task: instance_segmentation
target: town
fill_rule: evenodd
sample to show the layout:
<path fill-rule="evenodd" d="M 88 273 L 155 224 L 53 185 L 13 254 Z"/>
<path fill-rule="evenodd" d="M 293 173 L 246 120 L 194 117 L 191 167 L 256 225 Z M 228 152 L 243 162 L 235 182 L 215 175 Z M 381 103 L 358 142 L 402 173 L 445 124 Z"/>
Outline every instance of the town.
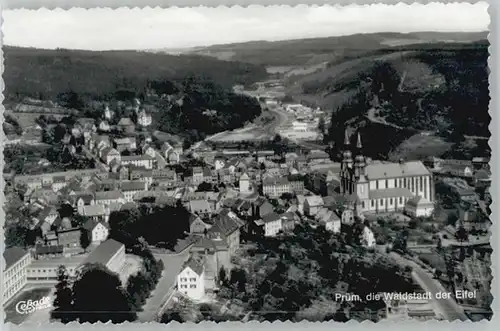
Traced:
<path fill-rule="evenodd" d="M 384 162 L 363 157 L 363 136 L 350 137 L 346 131 L 341 162 L 334 162 L 324 150 L 309 150 L 289 140 L 284 145 L 278 134 L 269 142 L 271 149 L 240 149 L 225 141 L 201 141 L 185 149 L 182 142 L 162 141 L 147 130 L 153 120 L 137 98 L 129 105 L 136 116 L 135 121 L 126 117 L 113 119 L 116 110 L 103 103 L 102 118 L 79 118 L 71 125 L 64 124 L 63 147 L 73 159 L 82 154 L 95 166 L 83 169 L 11 176 L 7 182 L 7 234 L 24 241 L 24 247 L 9 247 L 5 253 L 7 264 L 4 303 L 8 304 L 27 288 L 33 292 L 55 285 L 60 278 L 60 266 L 64 266 L 70 278 L 75 278 L 79 270 L 88 263 L 100 263 L 119 275 L 123 284 L 144 267 L 144 257 L 135 248 L 137 237 L 129 243 L 119 241 L 126 226 L 123 219 L 133 210 L 140 214 L 133 222 L 146 222 L 147 216 L 159 213 L 150 230 L 158 232 L 146 246 L 165 269 L 137 317 L 144 321 L 158 319 L 172 304 L 184 299 L 200 302 L 220 301 L 219 295 L 226 277 L 235 278 L 234 271 L 244 270 L 238 261 L 250 251 L 262 249 L 265 238 L 286 238 L 298 231 L 322 227 L 336 236 L 357 230 L 355 243 L 368 249 L 404 253 L 409 261 L 399 262 L 435 274 L 442 274 L 438 251 L 444 247 L 464 248 L 488 244 L 488 215 L 490 175 L 489 160 L 482 158 L 467 160 L 444 160 L 433 158 L 421 161 Z M 483 258 L 471 256 L 455 267 L 463 284 L 486 295 L 489 291 Z M 446 197 L 456 197 L 464 207 L 441 222 L 432 216 L 442 217 Z M 425 304 L 415 302 L 409 312 L 433 317 L 437 314 Z M 27 218 L 28 227 L 22 232 L 14 225 L 10 234 L 8 224 L 16 224 L 15 215 Z M 45 124 L 40 130 L 52 130 L 62 124 Z M 176 233 L 178 237 L 164 236 L 159 231 Z M 280 103 L 276 106 L 286 112 L 288 105 Z M 267 97 L 263 104 L 279 103 Z M 168 207 L 170 212 L 152 211 Z M 404 243 L 397 240 L 404 232 Z"/>

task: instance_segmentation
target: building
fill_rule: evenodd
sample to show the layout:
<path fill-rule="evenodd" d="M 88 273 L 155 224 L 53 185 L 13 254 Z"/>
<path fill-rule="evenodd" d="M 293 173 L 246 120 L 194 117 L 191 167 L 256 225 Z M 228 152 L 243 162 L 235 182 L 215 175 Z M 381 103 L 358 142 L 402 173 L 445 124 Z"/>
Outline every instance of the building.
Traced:
<path fill-rule="evenodd" d="M 199 216 L 195 215 L 191 215 L 189 218 L 190 233 L 192 234 L 203 235 L 211 228 L 211 225 L 204 222 L 203 221 Z"/>
<path fill-rule="evenodd" d="M 109 227 L 106 222 L 101 222 L 90 219 L 85 223 L 83 227 L 86 231 L 86 233 L 92 243 L 99 243 L 104 242 L 107 238 L 109 234 Z"/>
<path fill-rule="evenodd" d="M 121 159 L 121 164 L 125 166 L 128 166 L 133 165 L 137 167 L 142 167 L 148 169 L 153 169 L 153 164 L 154 158 L 148 155 L 130 155 L 126 156 L 122 156 Z"/>
<path fill-rule="evenodd" d="M 44 255 L 57 255 L 58 257 L 34 259 L 27 269 L 27 276 L 28 284 L 57 284 L 57 270 L 61 265 L 65 266 L 68 273 L 69 278 L 73 279 L 76 275 L 79 265 L 85 260 L 85 256 L 79 255 L 68 257 L 61 257 L 62 248 L 55 246 L 46 246 L 40 249 L 40 253 L 44 253 L 49 252 L 46 254 L 39 254 L 39 256 Z"/>
<path fill-rule="evenodd" d="M 279 215 L 275 212 L 262 216 L 262 220 L 257 220 L 256 223 L 258 225 L 262 225 L 263 227 L 264 236 L 268 237 L 272 237 L 277 235 L 281 230 L 282 232 L 282 220 L 280 215 Z"/>
<path fill-rule="evenodd" d="M 120 162 L 121 158 L 120 152 L 113 148 L 109 147 L 104 147 L 101 151 L 100 156 L 101 160 L 107 165 L 109 166 L 113 160 L 117 160 L 118 164 Z"/>
<path fill-rule="evenodd" d="M 112 190 L 114 191 L 99 191 L 95 193 L 95 204 L 98 204 L 109 205 L 112 203 L 118 203 L 123 204 L 125 200 L 123 195 L 121 191 L 117 190 Z"/>
<path fill-rule="evenodd" d="M 204 200 L 191 200 L 193 201 L 189 201 L 188 206 L 189 211 L 194 214 L 202 216 L 207 216 L 211 214 L 212 213 L 212 209 L 208 201 Z"/>
<path fill-rule="evenodd" d="M 304 178 L 302 175 L 298 174 L 288 175 L 288 183 L 289 181 L 291 191 L 295 193 L 297 195 L 303 194 L 304 192 Z"/>
<path fill-rule="evenodd" d="M 265 215 L 273 212 L 274 211 L 274 207 L 273 206 L 266 198 L 262 197 L 258 197 L 257 200 L 252 203 L 252 217 L 257 218 L 261 218 Z"/>
<path fill-rule="evenodd" d="M 92 205 L 85 205 L 78 209 L 78 212 L 80 215 L 88 217 L 96 222 L 103 221 L 107 222 L 109 219 L 110 211 L 109 204 L 96 204 Z"/>
<path fill-rule="evenodd" d="M 434 204 L 424 198 L 420 196 L 415 196 L 407 201 L 404 211 L 410 216 L 415 217 L 427 217 L 431 216 L 434 210 Z"/>
<path fill-rule="evenodd" d="M 246 194 L 251 192 L 250 185 L 250 181 L 249 176 L 245 173 L 244 173 L 240 176 L 239 181 L 239 185 L 240 193 Z"/>
<path fill-rule="evenodd" d="M 125 262 L 125 246 L 121 243 L 113 239 L 108 239 L 100 244 L 97 248 L 93 250 L 85 260 L 81 263 L 80 267 L 86 264 L 100 264 L 108 268 L 111 272 L 119 273 L 123 267 Z"/>
<path fill-rule="evenodd" d="M 134 137 L 127 137 L 123 138 L 115 138 L 114 141 L 114 146 L 117 151 L 121 153 L 122 152 L 127 150 L 130 151 L 134 151 L 137 149 L 137 145 L 136 138 Z"/>
<path fill-rule="evenodd" d="M 416 196 L 421 196 L 431 202 L 434 200 L 433 183 L 433 178 L 431 172 L 419 161 L 412 161 L 406 162 L 402 160 L 397 163 L 374 163 L 367 164 L 366 160 L 361 151 L 362 149 L 361 139 L 359 133 L 356 147 L 357 153 L 354 161 L 352 157 L 352 153 L 349 149 L 349 138 L 346 132 L 345 144 L 346 148 L 343 154 L 343 158 L 341 166 L 340 175 L 341 184 L 340 187 L 341 194 L 346 195 L 353 195 L 357 198 L 355 205 L 358 212 L 388 212 L 392 211 L 403 210 L 408 200 Z"/>
<path fill-rule="evenodd" d="M 264 179 L 262 185 L 262 189 L 263 195 L 269 196 L 271 198 L 276 198 L 280 197 L 283 193 L 291 193 L 291 187 L 289 182 L 286 177 L 279 177 L 277 178 L 273 177 L 269 177 Z"/>
<path fill-rule="evenodd" d="M 214 225 L 209 229 L 207 234 L 210 239 L 221 240 L 227 244 L 229 256 L 230 255 L 234 254 L 239 247 L 240 243 L 240 230 L 245 224 L 245 222 L 239 218 L 236 214 L 226 208 L 220 212 L 218 216 L 215 220 Z"/>
<path fill-rule="evenodd" d="M 30 252 L 18 247 L 6 248 L 3 255 L 5 260 L 5 268 L 3 272 L 3 305 L 17 294 L 27 283 L 27 267 L 31 262 L 31 257 Z"/>
<path fill-rule="evenodd" d="M 135 130 L 135 126 L 133 122 L 130 118 L 124 118 L 126 117 L 122 118 L 121 118 L 117 125 L 118 129 L 125 133 L 133 133 Z"/>
<path fill-rule="evenodd" d="M 177 275 L 177 287 L 178 291 L 185 295 L 194 300 L 199 300 L 203 298 L 205 294 L 205 270 L 204 261 L 203 261 L 192 256 L 190 258 L 184 265 L 181 272 Z"/>
<path fill-rule="evenodd" d="M 317 214 L 324 205 L 324 202 L 321 196 L 306 196 L 305 199 L 303 207 L 304 213 L 309 216 L 313 216 Z"/>
<path fill-rule="evenodd" d="M 140 181 L 136 180 L 137 181 L 125 181 L 121 183 L 121 191 L 123 194 L 124 198 L 126 202 L 131 202 L 133 201 L 135 196 L 139 193 L 147 191 L 148 187 L 148 183 L 144 181 Z"/>

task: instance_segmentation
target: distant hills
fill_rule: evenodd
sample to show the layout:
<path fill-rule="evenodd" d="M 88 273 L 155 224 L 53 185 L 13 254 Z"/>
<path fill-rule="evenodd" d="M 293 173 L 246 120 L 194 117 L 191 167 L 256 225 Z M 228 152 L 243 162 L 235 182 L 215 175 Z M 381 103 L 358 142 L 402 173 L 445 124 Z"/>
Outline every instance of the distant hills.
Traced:
<path fill-rule="evenodd" d="M 422 43 L 449 42 L 457 43 L 478 41 L 487 38 L 487 32 L 473 32 L 469 33 L 457 32 L 431 32 L 397 33 L 388 32 L 386 33 L 360 34 L 330 37 L 277 41 L 255 41 L 195 48 L 182 51 L 186 54 L 195 54 L 209 56 L 224 60 L 239 61 L 268 66 L 283 66 L 312 65 L 331 61 L 348 56 L 356 55 L 363 52 L 388 47 Z"/>

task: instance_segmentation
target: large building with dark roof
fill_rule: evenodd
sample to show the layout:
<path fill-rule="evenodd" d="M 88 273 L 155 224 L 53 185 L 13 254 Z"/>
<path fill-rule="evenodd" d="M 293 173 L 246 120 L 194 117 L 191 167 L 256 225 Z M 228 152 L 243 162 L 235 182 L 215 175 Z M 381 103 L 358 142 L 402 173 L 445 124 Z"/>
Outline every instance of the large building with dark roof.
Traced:
<path fill-rule="evenodd" d="M 3 255 L 5 260 L 5 268 L 3 272 L 3 304 L 7 303 L 12 298 L 27 284 L 27 268 L 31 261 L 31 257 L 30 252 L 18 247 L 6 248 Z"/>

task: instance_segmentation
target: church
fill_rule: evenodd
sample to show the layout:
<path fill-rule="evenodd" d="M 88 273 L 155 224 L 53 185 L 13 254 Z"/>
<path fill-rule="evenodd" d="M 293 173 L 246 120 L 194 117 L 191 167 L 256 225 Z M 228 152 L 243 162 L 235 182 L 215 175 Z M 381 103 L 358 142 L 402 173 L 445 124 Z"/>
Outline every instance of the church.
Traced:
<path fill-rule="evenodd" d="M 358 214 L 367 213 L 379 213 L 399 211 L 404 211 L 408 201 L 417 196 L 429 206 L 434 202 L 434 188 L 432 174 L 421 161 L 407 161 L 401 160 L 397 163 L 391 162 L 368 162 L 363 154 L 361 137 L 358 131 L 354 160 L 350 145 L 349 137 L 346 131 L 340 174 L 340 194 L 351 197 L 355 202 L 354 206 Z"/>

